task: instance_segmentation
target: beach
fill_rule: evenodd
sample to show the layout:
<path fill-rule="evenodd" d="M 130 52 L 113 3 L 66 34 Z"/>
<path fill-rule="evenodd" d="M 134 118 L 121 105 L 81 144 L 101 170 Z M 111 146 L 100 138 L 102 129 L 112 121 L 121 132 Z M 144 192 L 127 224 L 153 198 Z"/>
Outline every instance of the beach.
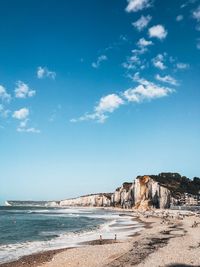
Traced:
<path fill-rule="evenodd" d="M 24 257 L 17 261 L 0 265 L 3 267 L 18 267 L 22 266 L 45 267 L 107 267 L 124 267 L 137 266 L 141 267 L 156 266 L 185 266 L 200 266 L 200 215 L 192 212 L 184 212 L 167 210 L 163 211 L 159 211 L 137 212 L 132 212 L 132 215 L 140 222 L 144 224 L 144 229 L 135 234 L 128 239 L 120 240 L 104 239 L 102 236 L 102 241 L 98 240 L 87 242 L 80 247 L 48 251 Z"/>

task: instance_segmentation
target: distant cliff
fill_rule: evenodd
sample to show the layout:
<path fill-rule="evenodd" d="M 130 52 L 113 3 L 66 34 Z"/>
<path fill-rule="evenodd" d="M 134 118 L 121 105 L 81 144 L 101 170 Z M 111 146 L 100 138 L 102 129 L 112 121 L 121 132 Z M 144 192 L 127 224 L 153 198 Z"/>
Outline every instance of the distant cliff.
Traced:
<path fill-rule="evenodd" d="M 145 175 L 136 177 L 133 182 L 125 182 L 112 193 L 101 193 L 82 196 L 75 198 L 67 199 L 55 202 L 55 201 L 45 202 L 47 201 L 7 201 L 6 205 L 28 205 L 59 206 L 63 207 L 68 206 L 74 206 L 111 207 L 133 208 L 138 209 L 143 209 L 160 208 L 164 209 L 176 205 L 200 205 L 200 178 L 196 177 L 192 180 L 177 173 L 161 173 L 157 175 Z"/>
<path fill-rule="evenodd" d="M 98 207 L 102 206 L 103 207 L 107 206 L 111 206 L 111 193 L 107 193 L 103 194 L 104 193 L 98 193 L 100 194 L 95 194 L 87 195 L 75 198 L 63 200 L 60 201 L 60 206 L 91 206 Z"/>
<path fill-rule="evenodd" d="M 60 201 L 27 201 L 11 200 L 7 200 L 6 202 L 5 200 L 5 205 L 8 206 L 23 206 L 21 207 L 27 206 L 32 207 L 30 206 L 37 207 L 55 207 L 60 205 Z"/>
<path fill-rule="evenodd" d="M 161 209 L 169 208 L 173 205 L 200 205 L 200 178 L 195 177 L 193 180 L 188 179 L 188 178 L 177 173 L 161 173 L 158 175 L 149 175 L 139 176 L 132 182 L 125 182 L 112 193 L 107 194 L 103 193 L 83 196 L 81 197 L 71 199 L 63 200 L 60 203 L 61 206 L 95 206 L 104 207 L 109 206 L 127 208 L 145 209 L 158 208 L 163 208 Z"/>

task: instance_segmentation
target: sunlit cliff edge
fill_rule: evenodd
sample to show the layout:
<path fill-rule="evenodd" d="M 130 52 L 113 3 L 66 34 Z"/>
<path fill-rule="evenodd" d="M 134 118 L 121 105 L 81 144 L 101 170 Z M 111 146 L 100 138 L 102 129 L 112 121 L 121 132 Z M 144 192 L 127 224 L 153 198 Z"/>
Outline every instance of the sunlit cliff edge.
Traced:
<path fill-rule="evenodd" d="M 74 198 L 53 202 L 54 201 L 46 202 L 40 202 L 12 201 L 6 201 L 6 205 L 33 205 L 65 207 L 71 206 L 88 207 L 110 207 L 133 208 L 143 210 L 147 210 L 153 208 L 159 208 L 164 209 L 176 206 L 200 206 L 200 178 L 196 177 L 192 180 L 177 173 L 161 173 L 158 175 L 149 175 L 139 176 L 132 182 L 125 182 L 112 193 L 102 193 L 86 195 Z"/>

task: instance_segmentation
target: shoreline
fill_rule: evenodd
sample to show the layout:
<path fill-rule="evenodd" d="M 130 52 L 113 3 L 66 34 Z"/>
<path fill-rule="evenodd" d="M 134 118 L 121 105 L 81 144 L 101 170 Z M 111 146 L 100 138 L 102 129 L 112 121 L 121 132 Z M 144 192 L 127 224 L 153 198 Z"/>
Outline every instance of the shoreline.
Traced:
<path fill-rule="evenodd" d="M 186 256 L 190 251 L 190 255 L 180 263 L 184 264 L 186 263 L 194 264 L 186 266 L 200 266 L 200 249 L 197 252 L 198 244 L 200 248 L 200 237 L 197 241 L 194 234 L 196 230 L 198 234 L 198 228 L 191 228 L 192 223 L 195 219 L 200 227 L 200 217 L 190 212 L 186 215 L 181 215 L 180 211 L 173 211 L 169 210 L 161 211 L 135 212 L 133 209 L 131 215 L 135 221 L 143 224 L 143 229 L 133 235 L 129 235 L 130 239 L 115 242 L 113 239 L 103 239 L 100 245 L 98 240 L 94 240 L 87 242 L 80 247 L 59 249 L 47 251 L 22 257 L 21 259 L 12 262 L 0 264 L 1 267 L 19 267 L 23 266 L 28 267 L 63 267 L 67 266 L 76 267 L 78 266 L 83 267 L 119 267 L 132 266 L 134 265 L 139 267 L 158 266 L 166 266 L 164 265 L 155 265 L 159 263 L 154 262 L 155 258 L 160 260 L 161 263 L 163 258 L 167 263 L 167 258 L 172 258 L 171 262 L 178 260 L 176 254 L 170 247 L 175 244 L 180 242 L 179 239 L 187 240 L 182 243 L 182 251 L 186 250 Z M 161 259 L 159 255 L 160 253 L 165 255 Z M 190 244 L 188 253 L 186 246 Z M 165 265 L 168 266 L 179 266 L 177 265 Z M 191 245 L 192 243 L 194 247 L 190 249 Z M 193 251 L 196 256 L 192 256 Z M 166 253 L 169 253 L 168 257 L 166 257 Z M 198 260 L 198 252 L 199 254 L 199 263 Z M 176 250 L 176 246 L 172 249 Z M 194 240 L 191 240 L 191 235 Z"/>
<path fill-rule="evenodd" d="M 143 223 L 138 218 L 134 217 L 130 213 L 131 210 L 126 210 L 118 208 L 111 209 L 101 208 L 103 210 L 112 212 L 113 211 L 117 213 L 115 214 L 119 217 L 118 221 L 122 221 L 127 220 L 127 225 L 123 223 L 121 225 L 119 222 L 112 225 L 110 225 L 109 221 L 101 224 L 99 229 L 98 229 L 92 233 L 86 231 L 85 233 L 88 234 L 89 240 L 84 241 L 80 240 L 77 240 L 76 244 L 72 245 L 66 245 L 66 247 L 56 248 L 52 248 L 47 250 L 43 250 L 30 254 L 19 257 L 21 258 L 11 260 L 7 262 L 0 263 L 0 267 L 14 267 L 27 266 L 31 266 L 35 267 L 42 263 L 47 262 L 53 259 L 54 255 L 63 251 L 74 248 L 79 248 L 85 246 L 97 245 L 100 241 L 97 239 L 98 232 L 105 231 L 104 229 L 105 225 L 109 225 L 110 229 L 109 234 L 103 233 L 104 238 L 101 245 L 116 243 L 119 243 L 119 241 L 115 242 L 114 239 L 109 239 L 109 237 L 105 237 L 105 235 L 111 235 L 114 237 L 114 234 L 112 234 L 112 229 L 117 228 L 123 231 L 118 235 L 121 235 L 123 242 L 127 239 L 131 237 L 128 233 L 130 232 L 134 234 L 131 235 L 135 235 L 134 231 L 141 231 L 141 227 L 144 227 Z M 115 229 L 116 233 L 117 233 L 118 229 Z M 133 222 L 131 225 L 131 220 Z M 91 239 L 89 238 L 91 234 Z M 111 221 L 112 223 L 112 216 Z"/>

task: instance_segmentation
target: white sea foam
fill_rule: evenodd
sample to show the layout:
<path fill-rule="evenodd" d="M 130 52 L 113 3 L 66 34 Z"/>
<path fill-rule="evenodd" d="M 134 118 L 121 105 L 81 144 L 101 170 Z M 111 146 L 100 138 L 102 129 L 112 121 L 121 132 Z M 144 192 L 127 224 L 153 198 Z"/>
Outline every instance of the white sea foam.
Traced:
<path fill-rule="evenodd" d="M 46 231 L 39 233 L 43 236 L 48 235 L 52 235 L 59 236 L 47 241 L 37 241 L 20 243 L 8 245 L 0 245 L 0 263 L 12 261 L 18 259 L 22 256 L 49 250 L 69 247 L 82 246 L 81 243 L 93 240 L 98 239 L 101 234 L 104 239 L 113 239 L 116 233 L 117 234 L 117 238 L 121 240 L 126 239 L 132 234 L 137 232 L 141 230 L 143 225 L 135 221 L 133 221 L 131 216 L 121 216 L 116 213 L 95 213 L 96 209 L 57 209 L 56 214 L 60 212 L 65 213 L 70 216 L 77 216 L 84 213 L 84 216 L 93 218 L 106 219 L 106 222 L 102 224 L 96 229 L 92 231 L 84 231 L 77 232 L 59 233 L 58 231 L 50 232 Z M 45 210 L 40 210 L 43 212 Z"/>

